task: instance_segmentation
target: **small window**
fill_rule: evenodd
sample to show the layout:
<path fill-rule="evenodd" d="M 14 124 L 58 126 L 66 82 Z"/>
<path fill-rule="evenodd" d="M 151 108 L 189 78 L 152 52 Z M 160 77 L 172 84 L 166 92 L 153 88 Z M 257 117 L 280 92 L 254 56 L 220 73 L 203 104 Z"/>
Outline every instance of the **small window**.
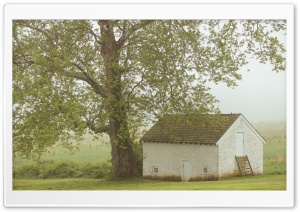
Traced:
<path fill-rule="evenodd" d="M 203 172 L 206 173 L 208 172 L 207 167 L 203 167 Z"/>
<path fill-rule="evenodd" d="M 154 174 L 158 174 L 158 167 L 157 166 L 153 166 L 153 172 Z"/>

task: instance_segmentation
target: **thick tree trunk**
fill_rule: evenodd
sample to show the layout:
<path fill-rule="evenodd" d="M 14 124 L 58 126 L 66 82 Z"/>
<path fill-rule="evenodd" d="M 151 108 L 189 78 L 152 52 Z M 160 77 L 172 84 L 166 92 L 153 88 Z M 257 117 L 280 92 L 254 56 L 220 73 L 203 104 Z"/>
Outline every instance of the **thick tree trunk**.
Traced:
<path fill-rule="evenodd" d="M 121 46 L 117 44 L 114 35 L 113 28 L 107 20 L 98 21 L 101 29 L 101 55 L 104 61 L 106 76 L 106 86 L 107 98 L 105 103 L 107 112 L 109 113 L 109 125 L 108 134 L 109 134 L 112 147 L 112 155 L 113 175 L 116 177 L 128 177 L 137 176 L 138 172 L 135 155 L 133 151 L 133 148 L 128 127 L 126 111 L 126 103 L 123 96 L 122 87 L 122 70 L 119 66 L 120 50 Z"/>
<path fill-rule="evenodd" d="M 107 87 L 109 91 L 108 110 L 110 115 L 109 118 L 109 131 L 110 139 L 112 147 L 112 157 L 113 173 L 115 177 L 124 177 L 137 176 L 138 174 L 136 160 L 135 155 L 133 151 L 132 141 L 130 137 L 130 133 L 128 127 L 126 111 L 125 102 L 122 97 L 121 80 L 121 76 L 113 71 L 113 83 Z"/>
<path fill-rule="evenodd" d="M 112 148 L 112 153 L 111 151 L 112 156 L 113 174 L 116 177 L 134 177 L 138 176 L 138 172 L 137 167 L 135 155 L 133 151 L 132 144 L 127 127 L 126 121 L 122 120 L 115 121 L 113 117 L 110 120 L 110 130 L 109 128 L 110 137 Z"/>

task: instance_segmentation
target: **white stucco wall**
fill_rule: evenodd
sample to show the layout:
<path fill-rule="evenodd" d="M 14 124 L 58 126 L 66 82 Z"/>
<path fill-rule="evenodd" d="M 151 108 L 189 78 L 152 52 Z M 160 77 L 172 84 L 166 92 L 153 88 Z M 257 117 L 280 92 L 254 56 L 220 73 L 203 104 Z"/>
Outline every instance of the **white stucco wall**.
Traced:
<path fill-rule="evenodd" d="M 236 151 L 235 140 L 236 142 L 236 132 L 244 132 L 244 153 L 248 156 L 251 166 L 253 170 L 254 174 L 263 174 L 263 143 L 259 137 L 247 122 L 241 115 L 237 120 L 229 129 L 224 135 L 218 143 L 219 149 L 219 177 L 235 174 L 233 173 L 239 173 L 238 167 L 235 159 Z"/>
<path fill-rule="evenodd" d="M 218 168 L 219 161 L 218 152 L 218 147 L 214 145 L 177 144 L 165 143 L 154 143 L 145 142 L 143 145 L 143 152 L 145 158 L 143 164 L 143 176 L 156 176 L 160 177 L 167 176 L 175 176 L 182 177 L 182 160 L 189 160 L 191 169 L 191 178 L 201 177 L 218 176 L 219 171 Z M 153 166 L 158 167 L 159 173 L 154 175 L 153 171 Z M 207 167 L 207 172 L 205 175 L 203 172 L 203 167 Z"/>

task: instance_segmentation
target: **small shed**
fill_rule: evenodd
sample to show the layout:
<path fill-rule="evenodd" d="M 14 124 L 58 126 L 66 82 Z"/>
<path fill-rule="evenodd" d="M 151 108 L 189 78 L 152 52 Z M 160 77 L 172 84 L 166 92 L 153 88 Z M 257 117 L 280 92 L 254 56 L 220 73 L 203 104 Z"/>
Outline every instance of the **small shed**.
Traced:
<path fill-rule="evenodd" d="M 263 173 L 263 145 L 265 141 L 262 137 L 242 114 L 222 114 L 220 115 L 196 115 L 188 117 L 184 115 L 165 115 L 150 128 L 141 139 L 143 143 L 143 152 L 144 156 L 143 165 L 143 177 L 152 179 L 156 179 L 182 181 L 218 179 L 236 175 L 259 175 Z"/>

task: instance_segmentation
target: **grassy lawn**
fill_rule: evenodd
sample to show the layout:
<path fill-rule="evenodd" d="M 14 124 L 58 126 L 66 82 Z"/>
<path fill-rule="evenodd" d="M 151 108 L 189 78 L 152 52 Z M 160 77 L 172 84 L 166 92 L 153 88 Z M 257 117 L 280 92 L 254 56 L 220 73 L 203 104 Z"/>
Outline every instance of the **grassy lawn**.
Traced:
<path fill-rule="evenodd" d="M 264 147 L 264 174 L 285 174 L 286 172 L 286 144 L 285 140 L 283 141 L 273 142 L 267 143 Z"/>
<path fill-rule="evenodd" d="M 13 189 L 16 190 L 286 190 L 286 175 L 263 175 L 261 176 L 239 177 L 234 177 L 222 180 L 216 181 L 186 182 L 170 182 L 154 180 L 138 179 L 109 180 L 101 179 L 73 178 L 57 179 L 13 179 Z"/>
<path fill-rule="evenodd" d="M 88 163 L 86 162 L 101 163 L 107 161 L 107 159 L 111 158 L 111 146 L 107 143 L 105 139 L 101 139 L 98 141 L 92 141 L 92 138 L 86 138 L 78 147 L 78 151 L 71 152 L 67 150 L 60 146 L 56 145 L 48 150 L 41 158 L 42 161 L 63 161 L 65 160 L 75 162 L 79 162 Z M 14 169 L 27 164 L 31 164 L 34 162 L 29 159 L 24 159 L 19 157 L 13 158 L 13 165 Z"/>

